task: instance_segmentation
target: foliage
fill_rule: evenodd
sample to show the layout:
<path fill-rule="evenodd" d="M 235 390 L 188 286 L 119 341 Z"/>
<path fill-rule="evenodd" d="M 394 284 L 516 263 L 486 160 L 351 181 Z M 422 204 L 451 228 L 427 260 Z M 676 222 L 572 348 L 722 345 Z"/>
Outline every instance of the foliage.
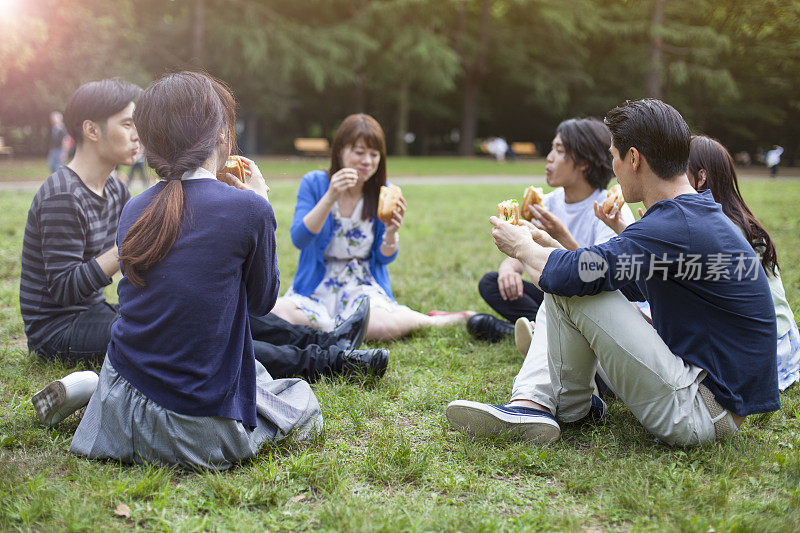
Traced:
<path fill-rule="evenodd" d="M 788 161 L 800 153 L 800 100 L 795 89 L 800 81 L 800 0 L 356 0 L 182 0 L 79 0 L 17 0 L 0 23 L 0 123 L 3 128 L 31 126 L 44 134 L 49 110 L 61 108 L 77 84 L 98 77 L 122 76 L 143 85 L 167 70 L 201 67 L 229 82 L 238 96 L 248 149 L 270 152 L 289 152 L 294 136 L 331 136 L 342 117 L 353 112 L 370 112 L 384 125 L 392 151 L 404 152 L 403 133 L 413 131 L 418 139 L 408 146 L 411 153 L 455 152 L 460 129 L 463 149 L 472 150 L 471 138 L 503 134 L 511 140 L 534 141 L 544 148 L 556 123 L 572 115 L 601 115 L 625 99 L 648 96 L 647 76 L 654 71 L 659 75 L 662 97 L 677 107 L 695 129 L 718 137 L 734 151 L 747 150 L 753 154 L 777 142 L 785 146 Z M 655 7 L 663 6 L 663 21 L 653 22 Z M 651 64 L 653 48 L 659 49 L 659 60 Z"/>

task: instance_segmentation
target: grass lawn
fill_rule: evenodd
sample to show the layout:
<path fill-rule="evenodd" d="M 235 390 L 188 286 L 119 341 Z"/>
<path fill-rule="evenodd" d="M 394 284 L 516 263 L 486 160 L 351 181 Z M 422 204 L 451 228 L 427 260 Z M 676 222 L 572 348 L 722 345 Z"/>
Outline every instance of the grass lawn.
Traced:
<path fill-rule="evenodd" d="M 32 192 L 0 192 L 0 435 L 0 529 L 29 531 L 117 529 L 194 530 L 476 531 L 575 530 L 800 531 L 800 393 L 797 384 L 782 396 L 783 409 L 775 414 L 749 417 L 734 440 L 690 449 L 670 448 L 654 442 L 620 402 L 611 402 L 609 414 L 600 425 L 565 429 L 561 441 L 545 447 L 507 440 L 477 441 L 451 430 L 443 413 L 448 401 L 459 398 L 498 403 L 506 401 L 521 360 L 510 340 L 495 346 L 472 340 L 462 327 L 423 332 L 388 345 L 392 354 L 387 377 L 377 382 L 325 380 L 314 385 L 327 425 L 323 436 L 311 443 L 267 447 L 257 458 L 226 473 L 190 473 L 171 468 L 137 467 L 78 459 L 67 452 L 78 418 L 73 416 L 53 430 L 38 426 L 29 398 L 39 387 L 73 369 L 28 355 L 18 305 L 19 260 L 25 219 Z M 422 311 L 438 308 L 487 310 L 475 288 L 481 275 L 499 264 L 502 255 L 492 246 L 487 219 L 499 200 L 521 193 L 520 186 L 459 186 L 408 185 L 403 189 L 410 205 L 399 258 L 390 268 L 397 300 Z M 777 242 L 788 300 L 800 311 L 799 181 L 750 180 L 742 184 L 743 194 Z M 274 183 L 271 195 L 278 219 L 279 258 L 284 292 L 291 282 L 298 255 L 288 236 L 297 183 Z M 119 504 L 130 506 L 129 516 L 114 515 Z M 108 298 L 117 300 L 112 286 Z"/>
<path fill-rule="evenodd" d="M 501 164 L 487 157 L 461 158 L 463 157 L 391 157 L 389 161 L 389 176 L 467 175 L 544 175 L 544 159 L 519 159 Z M 267 180 L 274 179 L 298 179 L 311 170 L 318 168 L 329 168 L 330 158 L 320 158 L 285 156 L 266 156 L 255 158 Z M 0 181 L 26 181 L 31 180 L 42 181 L 50 174 L 45 158 L 11 159 L 0 159 Z M 122 167 L 122 171 L 127 175 L 128 167 Z M 148 169 L 154 179 L 155 174 Z"/>

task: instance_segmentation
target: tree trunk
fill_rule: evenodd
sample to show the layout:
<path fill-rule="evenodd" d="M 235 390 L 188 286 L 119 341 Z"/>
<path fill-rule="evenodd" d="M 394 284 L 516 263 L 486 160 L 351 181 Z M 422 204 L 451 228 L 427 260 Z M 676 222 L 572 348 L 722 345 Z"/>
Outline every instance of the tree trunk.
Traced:
<path fill-rule="evenodd" d="M 465 70 L 464 91 L 462 106 L 461 128 L 458 152 L 460 156 L 469 156 L 473 154 L 475 139 L 477 132 L 480 90 L 483 77 L 487 69 L 487 60 L 490 32 L 490 11 L 493 0 L 482 0 L 479 27 L 478 46 L 473 59 Z"/>
<path fill-rule="evenodd" d="M 480 93 L 480 84 L 469 74 L 465 80 L 464 93 L 462 104 L 462 114 L 460 138 L 458 150 L 458 154 L 462 156 L 469 156 L 473 155 L 474 149 L 474 144 L 477 132 L 478 108 L 479 110 L 478 100 Z"/>
<path fill-rule="evenodd" d="M 251 114 L 248 114 L 245 120 L 244 141 L 244 148 L 247 155 L 251 157 L 257 153 L 258 149 L 257 136 L 258 120 L 256 116 Z"/>
<path fill-rule="evenodd" d="M 647 96 L 655 98 L 661 98 L 663 93 L 662 80 L 662 41 L 660 33 L 664 20 L 664 6 L 665 0 L 654 0 L 653 8 L 650 27 L 651 36 L 650 51 L 650 63 L 647 78 Z"/>
<path fill-rule="evenodd" d="M 405 136 L 408 131 L 410 106 L 409 105 L 409 86 L 408 82 L 405 78 L 400 82 L 397 115 L 397 119 L 395 135 L 395 149 L 394 151 L 396 155 L 405 156 L 408 152 L 405 140 Z"/>
<path fill-rule="evenodd" d="M 205 23 L 205 0 L 194 0 L 192 19 L 193 25 L 192 52 L 192 63 L 197 67 L 204 68 L 204 45 Z"/>

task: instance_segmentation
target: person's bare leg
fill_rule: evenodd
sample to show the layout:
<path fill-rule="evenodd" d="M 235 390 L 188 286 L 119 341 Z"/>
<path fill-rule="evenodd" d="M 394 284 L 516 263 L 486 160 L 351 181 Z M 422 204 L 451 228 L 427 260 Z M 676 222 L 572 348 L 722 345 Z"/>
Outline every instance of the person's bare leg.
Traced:
<path fill-rule="evenodd" d="M 553 413 L 546 407 L 530 400 L 520 399 L 512 400 L 508 404 L 531 408 L 537 409 L 551 414 Z"/>
<path fill-rule="evenodd" d="M 311 324 L 306 314 L 301 310 L 290 300 L 279 296 L 271 312 L 280 318 L 290 323 L 298 325 L 311 325 Z"/>
<path fill-rule="evenodd" d="M 424 327 L 439 327 L 456 324 L 464 324 L 470 316 L 461 314 L 430 316 L 411 310 L 404 309 L 390 312 L 373 306 L 370 312 L 370 319 L 367 332 L 367 339 L 386 341 L 398 338 L 406 335 L 417 329 Z"/>

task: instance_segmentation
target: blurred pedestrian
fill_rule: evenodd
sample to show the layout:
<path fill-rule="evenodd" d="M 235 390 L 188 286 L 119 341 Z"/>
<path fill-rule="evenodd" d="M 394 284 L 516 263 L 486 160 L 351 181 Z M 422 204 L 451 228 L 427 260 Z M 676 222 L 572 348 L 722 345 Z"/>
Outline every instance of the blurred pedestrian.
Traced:
<path fill-rule="evenodd" d="M 133 164 L 130 168 L 128 173 L 127 182 L 128 187 L 131 188 L 133 184 L 133 179 L 135 174 L 139 174 L 144 188 L 148 188 L 149 182 L 145 166 L 145 158 L 144 151 L 140 149 Z"/>
<path fill-rule="evenodd" d="M 509 148 L 507 143 L 505 139 L 501 137 L 495 137 L 486 142 L 486 147 L 488 152 L 495 157 L 498 162 L 504 162 Z"/>
<path fill-rule="evenodd" d="M 772 150 L 767 151 L 765 157 L 765 162 L 767 166 L 770 170 L 770 176 L 773 178 L 777 177 L 778 167 L 780 160 L 782 154 L 784 150 L 781 146 L 775 145 Z"/>
<path fill-rule="evenodd" d="M 48 165 L 51 173 L 56 171 L 60 165 L 66 161 L 67 151 L 65 144 L 69 142 L 67 130 L 64 125 L 62 112 L 54 111 L 50 115 L 50 121 L 51 125 L 48 156 Z"/>

